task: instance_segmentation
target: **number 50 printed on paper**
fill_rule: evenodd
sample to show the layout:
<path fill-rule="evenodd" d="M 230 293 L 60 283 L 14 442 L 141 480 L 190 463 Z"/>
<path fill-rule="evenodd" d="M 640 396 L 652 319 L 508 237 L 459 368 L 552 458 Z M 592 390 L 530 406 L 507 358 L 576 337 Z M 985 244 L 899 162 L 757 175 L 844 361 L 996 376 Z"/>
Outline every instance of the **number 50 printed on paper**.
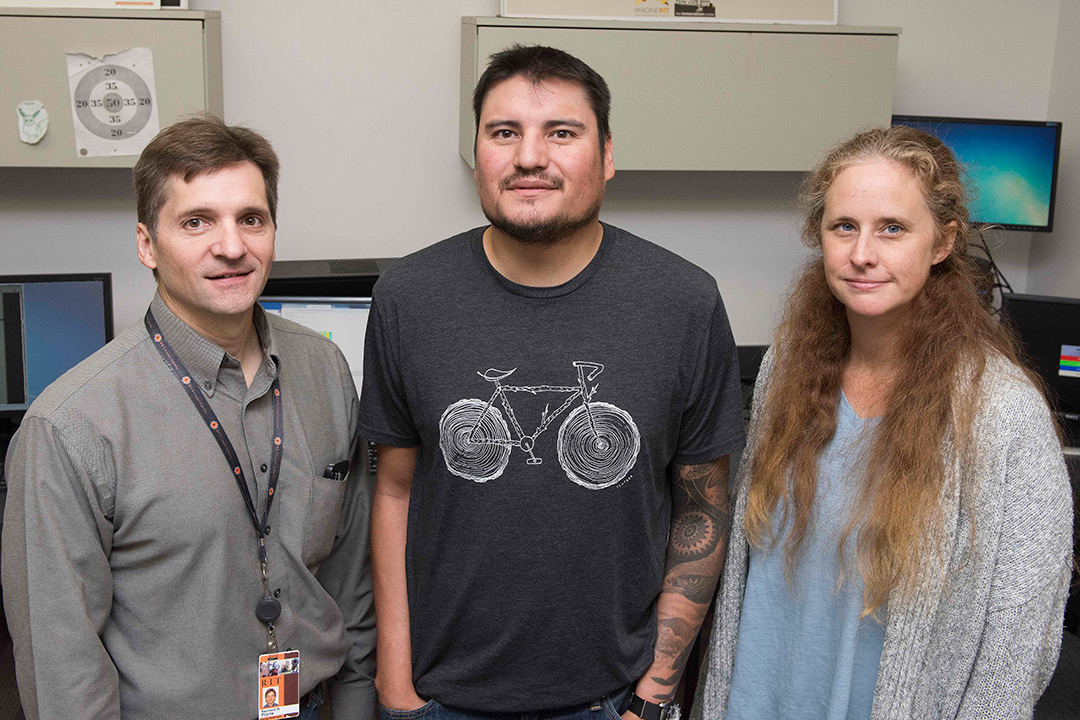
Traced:
<path fill-rule="evenodd" d="M 80 157 L 138 155 L 159 130 L 159 122 L 152 53 L 149 48 L 134 48 L 99 58 L 80 53 L 66 54 L 77 153 Z"/>

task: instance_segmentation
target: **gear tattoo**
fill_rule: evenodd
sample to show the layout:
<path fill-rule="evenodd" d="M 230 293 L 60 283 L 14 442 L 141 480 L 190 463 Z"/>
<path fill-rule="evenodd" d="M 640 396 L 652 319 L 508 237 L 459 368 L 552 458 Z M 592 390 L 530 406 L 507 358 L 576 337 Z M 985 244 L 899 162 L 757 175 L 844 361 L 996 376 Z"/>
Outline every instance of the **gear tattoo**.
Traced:
<path fill-rule="evenodd" d="M 708 556 L 713 550 L 719 540 L 715 521 L 704 512 L 700 510 L 685 510 L 676 520 L 671 534 L 673 550 L 681 557 L 689 559 L 696 559 Z"/>

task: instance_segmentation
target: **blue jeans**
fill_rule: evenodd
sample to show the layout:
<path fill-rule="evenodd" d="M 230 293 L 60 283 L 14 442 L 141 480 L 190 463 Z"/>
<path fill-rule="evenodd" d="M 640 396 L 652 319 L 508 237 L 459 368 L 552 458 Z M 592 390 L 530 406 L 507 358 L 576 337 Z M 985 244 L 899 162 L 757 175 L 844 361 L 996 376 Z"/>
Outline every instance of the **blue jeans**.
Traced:
<path fill-rule="evenodd" d="M 442 705 L 433 699 L 418 709 L 407 711 L 393 710 L 380 706 L 380 720 L 619 720 L 620 715 L 628 707 L 634 685 L 629 685 L 624 689 L 586 704 L 533 712 L 483 712 L 450 707 Z"/>
<path fill-rule="evenodd" d="M 323 703 L 321 685 L 315 688 L 305 702 L 302 702 L 300 713 L 297 720 L 318 720 L 320 711 L 320 707 Z"/>

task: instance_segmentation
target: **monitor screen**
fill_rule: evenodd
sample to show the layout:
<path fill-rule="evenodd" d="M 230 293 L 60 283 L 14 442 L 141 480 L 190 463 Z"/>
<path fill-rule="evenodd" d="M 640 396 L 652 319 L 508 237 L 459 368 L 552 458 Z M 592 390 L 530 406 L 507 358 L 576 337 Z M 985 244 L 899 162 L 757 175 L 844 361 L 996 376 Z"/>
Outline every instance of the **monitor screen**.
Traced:
<path fill-rule="evenodd" d="M 1030 361 L 1052 391 L 1063 419 L 1074 430 L 1080 426 L 1080 299 L 1063 298 L 1004 293 L 1002 297 L 1002 313 L 1014 324 Z"/>
<path fill-rule="evenodd" d="M 113 335 L 111 274 L 98 274 L 0 276 L 0 414 L 20 416 L 49 384 L 111 340 Z"/>
<path fill-rule="evenodd" d="M 367 321 L 371 303 L 371 298 L 299 297 L 273 296 L 262 296 L 259 301 L 266 312 L 278 315 L 320 333 L 338 345 L 347 360 L 358 393 L 362 385 L 363 355 Z"/>
<path fill-rule="evenodd" d="M 965 167 L 967 184 L 973 199 L 968 209 L 973 223 L 1000 225 L 1007 229 L 1049 232 L 1052 228 L 1061 132 L 1061 123 L 911 116 L 893 116 L 893 125 L 905 125 L 933 134 L 952 150 Z"/>

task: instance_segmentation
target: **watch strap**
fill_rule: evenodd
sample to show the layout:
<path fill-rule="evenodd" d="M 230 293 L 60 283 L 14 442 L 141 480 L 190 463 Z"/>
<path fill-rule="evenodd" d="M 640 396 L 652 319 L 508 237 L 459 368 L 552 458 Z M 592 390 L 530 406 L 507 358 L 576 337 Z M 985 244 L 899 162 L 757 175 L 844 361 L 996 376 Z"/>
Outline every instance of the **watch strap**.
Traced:
<path fill-rule="evenodd" d="M 667 703 L 654 703 L 646 700 L 634 693 L 627 709 L 644 720 L 666 720 L 668 716 L 668 712 L 670 705 Z"/>

